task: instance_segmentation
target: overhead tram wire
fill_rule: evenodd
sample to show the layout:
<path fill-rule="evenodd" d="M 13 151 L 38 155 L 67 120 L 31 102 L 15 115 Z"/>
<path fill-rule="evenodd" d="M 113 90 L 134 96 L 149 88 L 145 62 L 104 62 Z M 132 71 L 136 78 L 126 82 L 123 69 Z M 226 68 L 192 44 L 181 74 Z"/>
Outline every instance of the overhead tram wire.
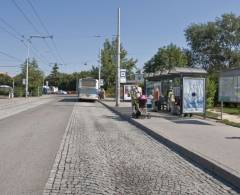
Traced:
<path fill-rule="evenodd" d="M 8 57 L 9 58 L 17 61 L 22 62 L 22 60 L 14 56 L 12 56 L 12 55 L 2 51 L 0 51 L 0 55 L 1 54 Z"/>
<path fill-rule="evenodd" d="M 40 16 L 37 11 L 33 5 L 30 0 L 25 0 L 30 6 L 32 9 L 36 17 L 38 18 L 39 22 L 44 30 L 49 37 L 50 35 L 50 34 L 46 26 Z M 52 43 L 54 47 L 56 53 L 58 57 L 62 63 L 63 64 L 65 65 L 64 61 L 61 55 L 60 54 L 60 53 L 56 45 L 56 43 L 54 39 L 50 39 L 52 40 Z"/>
<path fill-rule="evenodd" d="M 6 21 L 6 20 L 1 17 L 0 16 L 0 21 L 13 31 L 15 34 L 21 37 L 22 37 L 21 33 L 17 31 L 14 27 L 7 22 Z"/>
<path fill-rule="evenodd" d="M 20 65 L 8 65 L 10 66 L 6 65 L 0 65 L 1 68 L 6 68 L 6 67 L 8 68 L 11 67 L 9 68 L 14 67 L 20 67 Z"/>
<path fill-rule="evenodd" d="M 19 41 L 23 41 L 23 40 L 11 32 L 7 30 L 7 29 L 2 26 L 0 26 L 0 30 L 1 29 L 11 36 Z"/>
<path fill-rule="evenodd" d="M 32 10 L 34 14 L 38 20 L 40 24 L 45 32 L 47 36 L 51 37 L 50 33 L 49 32 L 43 22 L 41 18 L 37 12 L 35 8 L 31 2 L 32 1 L 25 0 L 25 2 L 29 5 Z M 62 61 L 61 56 L 60 58 L 58 53 L 57 53 L 55 48 L 54 47 L 56 54 L 52 51 L 52 49 L 46 40 L 44 38 L 44 41 L 47 46 L 51 52 L 52 56 L 52 57 L 57 59 L 57 58 L 61 59 L 59 60 Z M 54 40 L 55 39 L 51 38 L 51 41 L 54 42 Z"/>
<path fill-rule="evenodd" d="M 23 10 L 16 1 L 17 0 L 12 0 L 13 3 L 18 10 L 23 16 L 24 18 L 34 30 L 34 31 L 40 35 L 41 33 L 38 29 L 34 24 L 25 13 Z M 49 51 L 52 51 L 51 47 L 49 45 L 45 39 L 43 39 L 43 40 L 45 44 L 49 50 Z M 51 53 L 53 58 L 55 58 L 55 57 L 52 52 Z"/>
<path fill-rule="evenodd" d="M 0 30 L 1 29 L 15 39 L 19 41 L 26 47 L 27 47 L 26 43 L 23 41 L 27 41 L 25 37 L 21 35 L 21 34 L 2 18 L 0 18 L 0 21 L 10 28 L 14 32 L 12 32 L 8 30 L 2 26 L 0 26 Z M 37 49 L 32 45 L 32 47 L 35 51 L 36 52 L 32 52 L 37 56 L 38 59 L 44 63 L 49 64 L 49 62 L 51 61 L 47 60 L 50 61 L 48 62 L 42 59 L 46 58 L 46 57 L 41 55 L 40 51 Z M 2 54 L 4 53 L 3 51 Z M 40 54 L 37 54 L 38 53 Z M 39 57 L 40 56 L 42 57 Z"/>

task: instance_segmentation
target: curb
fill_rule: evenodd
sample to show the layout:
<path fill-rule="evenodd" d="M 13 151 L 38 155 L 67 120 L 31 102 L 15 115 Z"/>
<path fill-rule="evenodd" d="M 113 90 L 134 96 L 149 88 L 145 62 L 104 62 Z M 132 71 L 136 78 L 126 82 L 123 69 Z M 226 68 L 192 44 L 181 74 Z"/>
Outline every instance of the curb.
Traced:
<path fill-rule="evenodd" d="M 162 143 L 171 149 L 179 154 L 184 158 L 189 161 L 192 162 L 200 168 L 206 170 L 214 176 L 219 178 L 231 186 L 237 191 L 240 192 L 240 175 L 239 175 L 232 170 L 232 171 L 223 166 L 217 162 L 212 161 L 206 157 L 204 157 L 200 155 L 195 152 L 193 152 L 186 148 L 180 145 L 161 135 L 155 132 L 149 128 L 139 123 L 128 116 L 125 115 L 103 102 L 98 100 L 99 104 L 100 103 L 119 116 L 133 125 L 142 130 L 156 140 Z"/>

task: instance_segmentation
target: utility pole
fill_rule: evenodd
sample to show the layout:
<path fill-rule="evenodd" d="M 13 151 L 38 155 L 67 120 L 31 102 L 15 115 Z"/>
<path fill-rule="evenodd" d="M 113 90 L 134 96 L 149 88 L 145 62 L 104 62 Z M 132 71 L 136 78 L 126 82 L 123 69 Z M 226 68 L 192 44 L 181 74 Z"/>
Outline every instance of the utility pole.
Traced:
<path fill-rule="evenodd" d="M 26 99 L 28 96 L 28 92 L 29 94 L 28 89 L 28 84 L 29 84 L 28 80 L 28 76 L 29 72 L 28 73 L 29 69 L 29 55 L 30 51 L 31 39 L 34 38 L 39 38 L 44 39 L 49 38 L 53 39 L 53 36 L 51 35 L 45 36 L 36 35 L 32 36 L 28 36 L 30 37 L 27 39 L 27 59 L 26 64 L 27 62 L 26 67 L 26 74 L 25 89 L 25 95 Z"/>
<path fill-rule="evenodd" d="M 99 80 L 99 85 L 98 87 L 100 90 L 101 86 L 101 82 L 100 84 L 101 78 L 101 47 L 99 50 L 99 74 L 98 72 Z"/>
<path fill-rule="evenodd" d="M 14 97 L 15 89 L 15 82 L 13 77 L 12 87 L 13 89 L 12 99 Z"/>
<path fill-rule="evenodd" d="M 117 76 L 116 81 L 116 107 L 118 107 L 120 103 L 120 8 L 118 8 L 118 18 L 117 33 L 117 74 L 116 78 Z"/>
<path fill-rule="evenodd" d="M 31 38 L 29 38 L 27 42 L 27 54 L 26 69 L 26 73 L 25 88 L 25 98 L 29 97 L 28 96 L 28 71 L 29 67 L 28 69 L 29 63 L 29 56 L 30 48 Z"/>

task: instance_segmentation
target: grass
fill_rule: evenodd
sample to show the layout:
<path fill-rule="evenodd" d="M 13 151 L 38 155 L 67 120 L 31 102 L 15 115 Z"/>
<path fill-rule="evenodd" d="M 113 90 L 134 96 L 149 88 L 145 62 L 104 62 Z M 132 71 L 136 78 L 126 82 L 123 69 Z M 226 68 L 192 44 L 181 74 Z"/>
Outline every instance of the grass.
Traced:
<path fill-rule="evenodd" d="M 240 128 L 240 123 L 233 122 L 226 119 L 225 119 L 221 122 L 223 123 L 227 125 L 228 125 Z"/>
<path fill-rule="evenodd" d="M 240 128 L 240 123 L 233 122 L 226 119 L 223 120 L 219 122 L 221 122 L 227 125 L 228 125 Z M 218 117 L 219 115 L 210 111 L 207 111 L 206 114 L 207 117 L 212 118 L 218 119 Z M 239 110 L 236 109 L 238 108 L 225 108 L 228 109 L 229 112 L 224 112 L 229 114 L 232 113 L 230 114 L 235 114 L 236 116 L 236 111 L 238 114 Z"/>
<path fill-rule="evenodd" d="M 234 108 L 224 107 L 223 110 L 224 113 L 226 113 L 234 115 L 240 115 L 240 108 Z"/>
<path fill-rule="evenodd" d="M 214 113 L 210 111 L 206 111 L 206 116 L 210 118 L 214 118 L 218 119 L 218 116 L 220 116 L 216 113 Z"/>

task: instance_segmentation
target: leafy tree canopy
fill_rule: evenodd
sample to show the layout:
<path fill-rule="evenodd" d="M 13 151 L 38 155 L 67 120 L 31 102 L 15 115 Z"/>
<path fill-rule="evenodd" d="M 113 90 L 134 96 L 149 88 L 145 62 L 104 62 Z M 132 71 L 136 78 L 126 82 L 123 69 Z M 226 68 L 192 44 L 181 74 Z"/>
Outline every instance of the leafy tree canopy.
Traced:
<path fill-rule="evenodd" d="M 188 43 L 192 50 L 193 62 L 195 66 L 199 66 L 211 72 L 217 71 L 228 68 L 236 67 L 240 67 L 240 17 L 234 14 L 230 13 L 231 14 L 224 14 L 220 17 L 216 18 L 215 22 L 209 22 L 205 24 L 193 24 L 188 27 L 185 31 L 185 35 Z"/>
<path fill-rule="evenodd" d="M 33 58 L 34 59 L 29 59 L 28 68 L 28 77 L 29 91 L 30 91 L 40 86 L 42 86 L 43 80 L 44 75 L 42 71 L 39 69 L 37 61 Z M 20 74 L 15 76 L 15 81 L 16 85 L 22 86 L 22 80 L 26 78 L 26 70 L 27 62 L 25 59 L 25 61 L 21 66 L 21 72 Z"/>
<path fill-rule="evenodd" d="M 147 62 L 145 63 L 144 67 L 144 71 L 147 72 L 153 72 L 158 71 L 169 70 L 173 68 L 174 67 L 184 67 L 188 65 L 188 58 L 184 50 L 180 48 L 173 44 L 170 44 L 170 45 L 159 48 L 157 53 Z"/>
<path fill-rule="evenodd" d="M 60 76 L 59 67 L 57 63 L 55 63 L 52 68 L 52 70 L 50 74 L 50 75 L 47 76 L 45 80 L 46 80 L 48 81 L 50 86 L 54 86 L 58 87 L 60 84 Z"/>
<path fill-rule="evenodd" d="M 9 75 L 1 73 L 0 74 L 0 85 L 7 85 L 12 86 L 12 79 Z"/>
<path fill-rule="evenodd" d="M 117 43 L 116 39 L 109 41 L 107 38 L 104 43 L 103 48 L 101 51 L 101 62 L 102 66 L 101 71 L 101 78 L 103 78 L 105 82 L 105 88 L 110 90 L 114 90 L 113 89 L 115 85 L 116 76 L 117 52 Z M 127 57 L 128 53 L 127 52 L 123 47 L 122 44 L 120 49 L 121 53 L 120 58 L 121 64 L 121 68 L 127 70 L 127 78 L 129 79 L 133 72 L 133 68 L 135 68 L 137 61 L 136 59 L 130 58 Z"/>

